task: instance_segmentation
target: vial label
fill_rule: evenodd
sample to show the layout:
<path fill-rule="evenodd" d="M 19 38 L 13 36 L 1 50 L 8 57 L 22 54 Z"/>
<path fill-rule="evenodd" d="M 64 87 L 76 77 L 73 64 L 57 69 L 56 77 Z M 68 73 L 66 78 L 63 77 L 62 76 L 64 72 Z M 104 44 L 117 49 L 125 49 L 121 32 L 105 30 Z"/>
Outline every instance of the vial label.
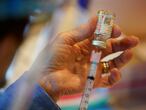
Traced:
<path fill-rule="evenodd" d="M 95 32 L 96 37 L 95 40 L 99 40 L 104 41 L 107 39 L 111 37 L 112 30 L 114 18 L 112 14 L 100 14 L 99 12 L 98 17 L 98 21 L 97 26 Z"/>

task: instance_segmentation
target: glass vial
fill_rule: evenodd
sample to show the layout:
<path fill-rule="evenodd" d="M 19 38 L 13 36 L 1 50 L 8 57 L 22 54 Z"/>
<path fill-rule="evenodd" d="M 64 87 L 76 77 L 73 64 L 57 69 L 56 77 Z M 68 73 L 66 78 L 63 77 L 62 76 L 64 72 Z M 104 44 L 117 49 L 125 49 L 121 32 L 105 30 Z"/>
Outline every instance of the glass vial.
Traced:
<path fill-rule="evenodd" d="M 100 48 L 106 48 L 106 40 L 110 38 L 111 36 L 113 25 L 115 19 L 115 15 L 109 11 L 101 10 L 100 10 L 97 12 L 98 20 L 96 29 L 94 33 L 95 37 L 94 35 L 94 39 L 92 43 L 92 44 Z"/>

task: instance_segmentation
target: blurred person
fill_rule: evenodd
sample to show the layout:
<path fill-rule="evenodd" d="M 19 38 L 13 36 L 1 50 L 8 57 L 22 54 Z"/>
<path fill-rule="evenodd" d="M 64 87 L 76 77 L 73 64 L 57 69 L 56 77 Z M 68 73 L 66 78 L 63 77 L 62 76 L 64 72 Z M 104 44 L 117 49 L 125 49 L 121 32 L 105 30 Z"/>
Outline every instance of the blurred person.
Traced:
<path fill-rule="evenodd" d="M 28 73 L 34 73 L 41 72 L 42 75 L 36 85 L 36 89 L 33 93 L 31 107 L 30 105 L 30 110 L 44 110 L 49 109 L 53 110 L 57 110 L 60 108 L 56 105 L 56 101 L 60 99 L 58 98 L 63 95 L 78 93 L 83 91 L 85 84 L 89 66 L 90 53 L 94 47 L 91 45 L 93 37 L 97 22 L 97 17 L 92 17 L 88 23 L 81 26 L 70 31 L 59 34 L 53 42 L 53 45 L 48 44 L 42 51 L 36 59 L 30 69 L 19 79 L 6 89 L 0 98 L 0 110 L 6 110 L 16 97 L 12 96 L 17 93 L 17 88 L 19 84 L 20 84 L 22 80 L 27 81 L 24 76 Z M 137 37 L 131 36 L 127 36 L 121 33 L 120 29 L 115 24 L 112 34 L 112 38 L 107 41 L 107 48 L 101 52 L 103 52 L 103 57 L 114 52 L 120 51 L 124 51 L 124 53 L 110 63 L 110 68 L 111 76 L 101 77 L 102 65 L 97 69 L 97 73 L 94 85 L 95 88 L 108 87 L 112 86 L 121 79 L 121 74 L 119 69 L 129 62 L 132 56 L 131 48 L 135 47 L 139 41 Z M 48 61 L 48 56 L 52 55 L 51 56 L 51 61 Z"/>
<path fill-rule="evenodd" d="M 49 14 L 53 12 L 53 10 L 46 9 L 49 5 L 49 4 L 53 7 L 51 8 L 55 7 L 52 1 L 30 0 L 1 0 L 0 3 L 0 9 L 1 7 L 0 14 L 0 88 L 4 87 L 6 84 L 6 73 L 9 66 L 11 64 L 17 50 L 22 43 L 24 39 L 24 32 L 26 28 L 26 26 L 30 20 L 30 15 L 33 15 L 33 19 L 36 19 L 35 18 L 34 16 L 38 14 L 42 14 L 42 9 L 45 14 L 47 12 L 43 9 L 45 9 L 49 12 L 46 14 Z M 36 11 L 37 9 L 38 13 L 34 11 Z M 36 20 L 32 20 L 34 21 Z"/>
<path fill-rule="evenodd" d="M 23 6 L 23 2 L 24 4 L 28 3 L 23 1 L 25 0 L 1 0 L 0 3 L 0 9 L 1 7 L 0 14 L 0 88 L 4 87 L 6 84 L 6 72 L 14 57 L 16 52 L 17 51 L 19 47 L 22 43 L 24 39 L 24 31 L 26 26 L 28 22 L 29 17 L 28 16 L 32 10 L 31 8 L 29 11 L 27 7 Z M 32 0 L 28 2 L 31 3 L 32 1 Z M 27 9 L 27 13 L 26 11 Z"/>
<path fill-rule="evenodd" d="M 9 65 L 11 62 L 14 56 L 16 51 L 22 42 L 24 38 L 23 36 L 23 32 L 27 23 L 28 23 L 28 21 L 27 17 L 19 18 L 15 19 L 17 18 L 8 17 L 10 18 L 4 19 L 0 19 L 0 87 L 4 86 L 6 83 L 6 79 L 5 74 Z"/>

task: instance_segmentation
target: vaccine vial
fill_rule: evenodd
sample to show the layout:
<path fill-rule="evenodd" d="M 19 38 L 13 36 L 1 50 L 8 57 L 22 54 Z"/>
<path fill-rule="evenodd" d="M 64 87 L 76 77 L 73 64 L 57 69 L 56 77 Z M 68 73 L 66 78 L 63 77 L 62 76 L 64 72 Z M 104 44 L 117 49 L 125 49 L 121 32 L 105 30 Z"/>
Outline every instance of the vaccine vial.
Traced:
<path fill-rule="evenodd" d="M 106 40 L 110 38 L 111 36 L 113 25 L 115 19 L 115 15 L 109 11 L 101 10 L 100 10 L 97 12 L 98 20 L 96 29 L 94 33 L 94 39 L 92 43 L 92 45 L 96 45 L 94 46 L 101 48 L 106 48 Z"/>

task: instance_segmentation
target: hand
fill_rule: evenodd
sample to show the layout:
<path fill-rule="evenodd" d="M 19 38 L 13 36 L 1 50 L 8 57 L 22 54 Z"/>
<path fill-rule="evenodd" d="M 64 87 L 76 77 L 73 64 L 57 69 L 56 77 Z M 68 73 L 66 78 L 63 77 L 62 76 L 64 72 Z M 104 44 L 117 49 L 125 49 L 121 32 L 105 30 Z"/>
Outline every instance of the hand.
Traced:
<path fill-rule="evenodd" d="M 36 66 L 32 66 L 32 67 L 34 71 L 36 67 L 38 69 L 36 70 L 42 69 L 43 73 L 42 77 L 39 82 L 42 87 L 46 90 L 49 95 L 51 95 L 54 100 L 57 100 L 59 96 L 66 94 L 70 94 L 80 92 L 84 89 L 87 75 L 88 74 L 90 53 L 94 47 L 91 44 L 96 26 L 97 22 L 97 17 L 93 17 L 87 24 L 82 25 L 79 27 L 71 31 L 62 33 L 57 36 L 52 46 L 48 44 L 38 57 L 34 65 Z M 115 25 L 113 29 L 112 36 L 112 38 L 107 41 L 107 47 L 102 53 L 102 57 L 103 57 L 114 52 L 120 51 L 124 51 L 124 53 L 120 56 L 111 62 L 110 66 L 111 68 L 110 69 L 111 75 L 107 77 L 101 77 L 101 67 L 98 68 L 94 85 L 94 87 L 109 87 L 113 85 L 115 83 L 120 80 L 121 76 L 119 69 L 123 66 L 131 59 L 132 55 L 131 48 L 135 47 L 138 43 L 138 38 L 133 36 L 128 36 L 121 34 L 119 27 Z M 48 58 L 49 56 L 50 60 L 48 62 Z"/>

